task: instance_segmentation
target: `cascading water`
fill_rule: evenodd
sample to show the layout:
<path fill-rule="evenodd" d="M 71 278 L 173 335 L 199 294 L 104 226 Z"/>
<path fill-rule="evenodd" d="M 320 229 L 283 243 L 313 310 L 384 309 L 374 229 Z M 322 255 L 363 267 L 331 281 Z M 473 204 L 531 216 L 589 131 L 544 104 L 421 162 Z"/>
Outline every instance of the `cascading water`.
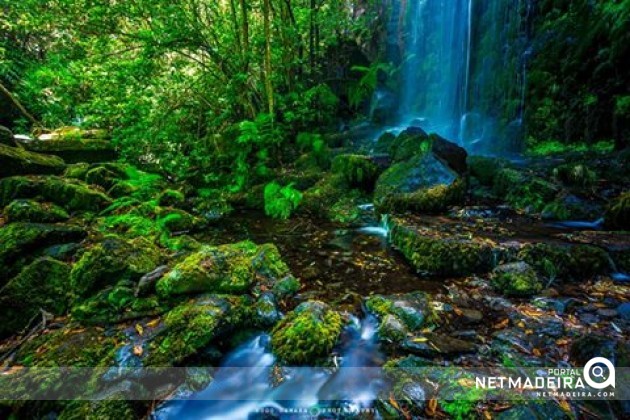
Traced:
<path fill-rule="evenodd" d="M 530 54 L 528 29 L 531 18 L 531 0 L 391 0 L 387 42 L 388 59 L 401 66 L 399 115 L 402 125 L 421 125 L 425 130 L 435 132 L 462 145 L 471 151 L 500 153 L 518 149 L 522 138 L 522 125 L 526 94 L 526 76 L 527 60 Z"/>
<path fill-rule="evenodd" d="M 353 319 L 342 335 L 337 369 L 333 372 L 329 369 L 307 367 L 283 368 L 283 380 L 278 386 L 273 386 L 275 358 L 270 349 L 270 336 L 262 333 L 231 352 L 226 358 L 207 388 L 186 398 L 173 399 L 164 403 L 153 413 L 152 418 L 162 420 L 178 418 L 213 419 L 246 419 L 256 414 L 268 412 L 274 413 L 280 418 L 294 418 L 291 409 L 309 409 L 312 415 L 313 410 L 320 412 L 333 408 L 355 412 L 360 409 L 372 407 L 383 384 L 381 369 L 376 369 L 382 362 L 376 335 L 377 320 L 371 315 L 367 315 L 363 320 Z"/>

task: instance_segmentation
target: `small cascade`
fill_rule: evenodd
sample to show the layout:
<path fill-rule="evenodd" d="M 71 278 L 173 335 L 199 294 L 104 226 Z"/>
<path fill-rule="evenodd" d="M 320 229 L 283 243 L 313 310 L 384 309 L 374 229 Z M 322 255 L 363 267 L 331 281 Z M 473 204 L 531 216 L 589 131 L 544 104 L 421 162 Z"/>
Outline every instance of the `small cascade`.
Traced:
<path fill-rule="evenodd" d="M 273 383 L 274 367 L 277 361 L 270 348 L 270 338 L 268 334 L 261 334 L 232 351 L 225 359 L 211 383 L 206 389 L 186 397 L 182 396 L 165 402 L 152 414 L 151 418 L 163 420 L 179 418 L 214 419 L 244 419 L 258 413 L 268 412 L 275 413 L 281 418 L 292 409 L 322 410 L 328 408 L 344 409 L 353 411 L 363 408 L 370 408 L 384 384 L 380 369 L 369 369 L 380 366 L 382 359 L 378 346 L 376 331 L 378 323 L 374 316 L 368 315 L 363 319 L 353 318 L 342 334 L 337 352 L 337 370 L 311 367 L 282 367 L 282 381 L 275 387 Z M 289 419 L 292 414 L 286 414 Z"/>

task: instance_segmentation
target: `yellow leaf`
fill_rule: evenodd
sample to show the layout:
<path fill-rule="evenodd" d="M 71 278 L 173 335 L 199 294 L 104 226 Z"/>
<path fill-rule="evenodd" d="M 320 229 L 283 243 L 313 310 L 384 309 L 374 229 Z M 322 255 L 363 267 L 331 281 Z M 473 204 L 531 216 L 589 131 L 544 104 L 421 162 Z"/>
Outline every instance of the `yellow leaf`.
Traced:
<path fill-rule="evenodd" d="M 425 410 L 427 415 L 431 417 L 435 415 L 437 408 L 437 399 L 433 398 L 428 401 L 428 402 Z"/>
<path fill-rule="evenodd" d="M 154 328 L 155 327 L 159 324 L 160 320 L 160 318 L 157 318 L 152 320 L 148 322 L 147 322 L 146 326 L 150 328 Z"/>
<path fill-rule="evenodd" d="M 412 340 L 412 341 L 418 343 L 425 342 L 429 340 L 425 337 L 417 337 Z"/>
<path fill-rule="evenodd" d="M 393 394 L 394 393 L 390 393 L 390 396 L 389 401 L 392 406 L 397 410 L 400 410 L 400 408 Z"/>
<path fill-rule="evenodd" d="M 136 330 L 139 335 L 142 336 L 143 334 L 144 329 L 143 328 L 141 324 L 136 324 L 135 327 Z"/>
<path fill-rule="evenodd" d="M 142 356 L 143 352 L 143 348 L 142 345 L 135 345 L 133 348 L 133 354 L 137 356 Z"/>

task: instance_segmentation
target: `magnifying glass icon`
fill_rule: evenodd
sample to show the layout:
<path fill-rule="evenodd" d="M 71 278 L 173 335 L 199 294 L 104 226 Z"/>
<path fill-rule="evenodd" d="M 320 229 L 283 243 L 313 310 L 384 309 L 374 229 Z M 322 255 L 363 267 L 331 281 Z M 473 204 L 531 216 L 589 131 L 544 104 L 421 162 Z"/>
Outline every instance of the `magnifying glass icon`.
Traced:
<path fill-rule="evenodd" d="M 594 377 L 604 378 L 604 369 L 600 366 L 594 366 L 591 372 Z"/>

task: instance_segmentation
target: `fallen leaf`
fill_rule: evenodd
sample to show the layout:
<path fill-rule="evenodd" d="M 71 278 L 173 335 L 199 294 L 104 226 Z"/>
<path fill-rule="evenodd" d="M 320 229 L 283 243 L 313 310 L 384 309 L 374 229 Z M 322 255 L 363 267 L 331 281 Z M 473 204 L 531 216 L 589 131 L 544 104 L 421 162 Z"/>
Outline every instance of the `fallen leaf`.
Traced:
<path fill-rule="evenodd" d="M 144 331 L 144 330 L 141 324 L 136 324 L 135 327 L 135 329 L 140 336 L 142 336 Z"/>
<path fill-rule="evenodd" d="M 433 398 L 429 400 L 425 409 L 427 415 L 431 417 L 435 415 L 437 408 L 437 399 Z"/>
<path fill-rule="evenodd" d="M 400 410 L 400 408 L 393 394 L 394 393 L 390 393 L 390 396 L 389 401 L 392 406 L 397 410 Z"/>
<path fill-rule="evenodd" d="M 493 326 L 494 329 L 502 329 L 506 327 L 509 323 L 509 319 L 507 318 L 505 318 L 505 319 L 498 323 Z"/>
<path fill-rule="evenodd" d="M 135 345 L 133 348 L 133 354 L 137 356 L 142 356 L 143 352 L 143 348 L 142 345 Z"/>

